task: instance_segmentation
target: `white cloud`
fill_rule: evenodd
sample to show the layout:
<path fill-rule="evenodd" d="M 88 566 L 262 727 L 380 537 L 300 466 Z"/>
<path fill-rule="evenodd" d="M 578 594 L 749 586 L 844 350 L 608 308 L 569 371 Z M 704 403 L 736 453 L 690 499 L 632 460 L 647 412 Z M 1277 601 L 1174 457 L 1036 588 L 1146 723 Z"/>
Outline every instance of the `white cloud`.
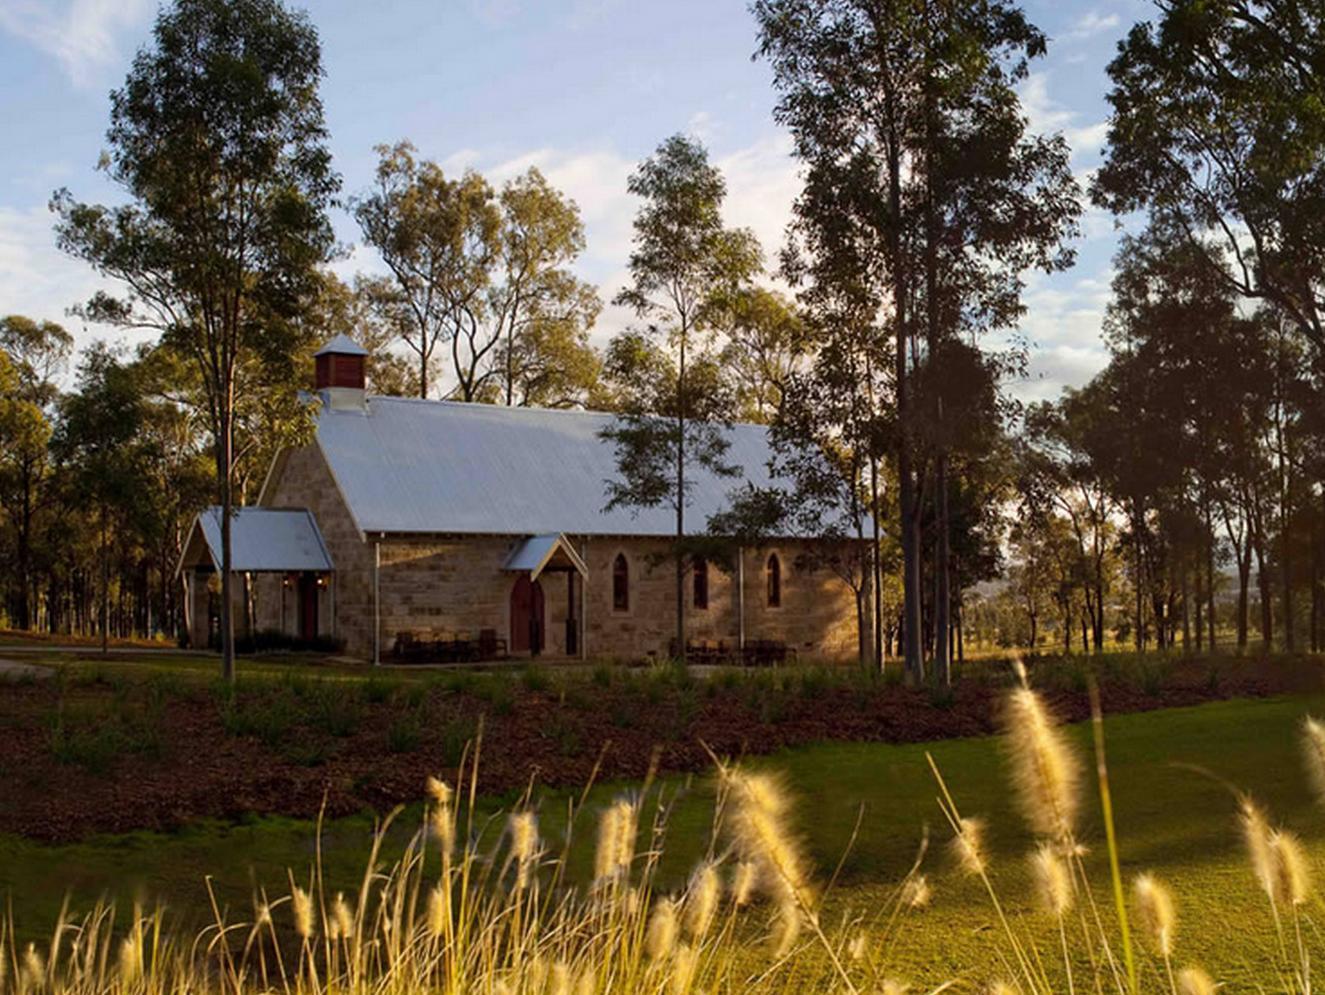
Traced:
<path fill-rule="evenodd" d="M 1030 73 L 1019 88 L 1018 94 L 1032 132 L 1047 134 L 1061 132 L 1068 142 L 1074 159 L 1096 159 L 1104 143 L 1108 127 L 1107 122 L 1078 123 L 1082 114 L 1065 106 L 1050 95 L 1051 73 L 1044 71 Z"/>
<path fill-rule="evenodd" d="M 694 113 L 688 121 L 685 129 L 688 134 L 707 144 L 711 142 L 718 130 L 717 125 L 713 117 L 708 111 L 701 110 Z"/>
<path fill-rule="evenodd" d="M 87 345 L 93 338 L 121 339 L 120 330 L 102 326 L 83 326 L 65 312 L 71 307 L 85 302 L 99 289 L 115 290 L 87 265 L 64 254 L 55 244 L 52 216 L 44 206 L 20 210 L 0 206 L 0 304 L 5 314 L 20 314 L 39 320 L 50 320 L 62 324 L 74 334 L 79 346 Z"/>
<path fill-rule="evenodd" d="M 79 87 L 95 83 L 103 70 L 119 61 L 122 56 L 118 37 L 127 28 L 137 26 L 148 17 L 154 6 L 152 0 L 0 0 L 0 29 L 24 40 L 57 59 L 72 82 Z"/>
<path fill-rule="evenodd" d="M 1071 29 L 1066 33 L 1065 38 L 1070 39 L 1083 39 L 1117 27 L 1120 23 L 1120 18 L 1116 13 L 1102 14 L 1095 10 L 1091 10 L 1077 20 Z"/>

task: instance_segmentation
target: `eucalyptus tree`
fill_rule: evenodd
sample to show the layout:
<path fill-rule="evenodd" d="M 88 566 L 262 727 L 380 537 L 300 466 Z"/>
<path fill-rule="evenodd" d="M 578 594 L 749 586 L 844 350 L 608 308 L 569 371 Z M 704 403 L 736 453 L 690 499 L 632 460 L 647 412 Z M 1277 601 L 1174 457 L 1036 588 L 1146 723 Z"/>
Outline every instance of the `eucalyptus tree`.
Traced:
<path fill-rule="evenodd" d="M 477 172 L 469 171 L 450 179 L 436 162 L 418 159 L 410 142 L 390 146 L 379 146 L 375 186 L 350 203 L 366 242 L 376 250 L 391 275 L 364 283 L 363 291 L 383 321 L 394 330 L 417 358 L 419 395 L 426 398 L 436 371 L 438 348 L 448 353 L 457 396 L 464 401 L 502 400 L 511 405 L 526 367 L 539 362 L 534 350 L 545 340 L 560 346 L 566 337 L 583 346 L 600 306 L 595 290 L 572 275 L 568 267 L 584 249 L 584 232 L 577 205 L 552 187 L 535 167 L 508 182 L 499 193 Z"/>
<path fill-rule="evenodd" d="M 1270 0 L 1160 0 L 1157 19 L 1134 25 L 1109 66 L 1111 115 L 1105 161 L 1092 184 L 1093 200 L 1120 215 L 1143 210 L 1160 223 L 1181 232 L 1210 268 L 1237 295 L 1271 304 L 1294 322 L 1312 344 L 1316 363 L 1325 363 L 1325 129 L 1321 128 L 1320 104 L 1325 85 L 1325 14 L 1318 3 L 1276 3 Z"/>
<path fill-rule="evenodd" d="M 924 678 L 920 524 L 928 486 L 939 496 L 940 542 L 936 557 L 939 672 L 946 678 L 949 656 L 946 635 L 949 609 L 945 453 L 921 451 L 912 379 L 916 358 L 952 336 L 1014 325 L 1021 312 L 1021 274 L 1030 267 L 1057 269 L 1072 262 L 1063 242 L 1074 233 L 1080 208 L 1063 138 L 1029 135 L 1015 88 L 1047 44 L 1014 4 L 946 5 L 888 0 L 756 0 L 753 9 L 760 26 L 759 52 L 771 61 L 780 96 L 774 116 L 792 132 L 796 154 L 805 164 L 805 187 L 795 206 L 793 272 L 804 286 L 852 282 L 870 302 L 874 323 L 889 330 L 892 341 L 894 431 L 891 451 L 897 465 L 903 561 L 905 660 L 911 680 Z"/>
<path fill-rule="evenodd" d="M 13 381 L 4 391 L 6 409 L 0 449 L 0 502 L 13 532 L 14 560 L 13 585 L 9 600 L 10 617 L 16 628 L 27 629 L 35 622 L 36 588 L 33 566 L 33 547 L 39 519 L 54 498 L 48 448 L 59 390 L 58 382 L 72 348 L 72 337 L 60 324 L 13 315 L 0 319 L 0 348 L 7 354 Z"/>
<path fill-rule="evenodd" d="M 139 437 L 142 423 L 142 401 L 131 370 L 104 343 L 97 343 L 85 353 L 79 367 L 76 389 L 62 399 L 60 425 L 51 445 L 63 468 L 70 474 L 73 495 L 94 512 L 100 548 L 100 631 L 103 654 L 107 649 L 110 629 L 110 563 L 112 542 L 134 508 L 142 471 L 143 448 Z"/>
<path fill-rule="evenodd" d="M 54 195 L 58 241 L 64 249 L 124 285 L 123 296 L 97 295 L 83 311 L 90 317 L 128 327 L 154 329 L 196 365 L 212 440 L 222 518 L 222 671 L 226 680 L 234 677 L 231 550 L 235 418 L 241 368 L 248 363 L 280 369 L 298 344 L 300 311 L 316 289 L 318 267 L 330 257 L 336 243 L 326 212 L 341 184 L 332 167 L 318 85 L 323 74 L 319 38 L 306 14 L 288 9 L 278 0 L 176 0 L 158 13 L 151 43 L 136 55 L 123 87 L 114 91 L 104 167 L 129 200 L 114 208 L 82 204 L 65 190 Z"/>
<path fill-rule="evenodd" d="M 602 435 L 615 446 L 619 478 L 607 482 L 608 507 L 654 507 L 668 504 L 675 512 L 676 638 L 678 655 L 685 656 L 686 509 L 691 471 L 698 467 L 725 476 L 737 472 L 725 460 L 729 444 L 724 430 L 731 422 L 731 408 L 721 376 L 704 385 L 693 383 L 699 358 L 704 372 L 721 372 L 706 354 L 720 323 L 725 304 L 759 272 L 761 251 L 751 231 L 724 227 L 721 211 L 727 185 L 700 142 L 676 134 L 663 142 L 628 179 L 628 191 L 643 200 L 634 220 L 634 238 L 629 263 L 631 283 L 616 296 L 616 303 L 629 307 L 646 326 L 640 344 L 649 339 L 668 356 L 669 376 L 658 388 L 623 408 Z"/>

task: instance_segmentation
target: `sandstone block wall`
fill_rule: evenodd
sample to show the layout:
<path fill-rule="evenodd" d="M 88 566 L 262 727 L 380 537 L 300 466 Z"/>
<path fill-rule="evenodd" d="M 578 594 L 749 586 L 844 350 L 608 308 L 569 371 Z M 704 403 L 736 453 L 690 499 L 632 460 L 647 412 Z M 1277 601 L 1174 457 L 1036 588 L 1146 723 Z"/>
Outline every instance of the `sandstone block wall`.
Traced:
<path fill-rule="evenodd" d="M 493 629 L 510 644 L 510 595 L 517 576 L 501 568 L 522 535 L 503 536 L 389 537 L 382 541 L 380 577 L 381 651 L 385 659 L 399 631 L 426 628 L 475 638 L 481 629 Z M 583 589 L 585 616 L 584 644 L 590 657 L 625 658 L 666 655 L 675 632 L 675 577 L 673 564 L 664 558 L 668 544 L 660 539 L 567 536 L 590 568 Z M 796 560 L 803 547 L 794 543 L 744 552 L 745 638 L 781 640 L 805 658 L 847 659 L 856 654 L 855 607 L 850 589 L 829 569 L 803 570 Z M 320 610 L 321 630 L 343 637 L 349 655 L 370 660 L 373 650 L 373 544 L 360 536 L 316 444 L 289 452 L 263 499 L 267 506 L 307 508 L 313 512 L 335 566 L 334 593 L 324 590 Z M 735 647 L 739 637 L 737 577 L 710 563 L 708 608 L 694 608 L 692 579 L 687 575 L 685 587 L 688 636 L 693 639 L 723 640 Z M 544 596 L 544 652 L 555 657 L 566 654 L 567 574 L 547 571 L 539 580 Z M 259 627 L 297 627 L 296 590 L 286 590 L 282 613 L 281 577 L 272 575 L 255 579 L 255 604 Z M 612 567 L 618 552 L 625 555 L 629 566 L 630 604 L 624 612 L 613 608 Z M 782 605 L 768 606 L 766 568 L 769 555 L 777 555 L 781 561 Z"/>

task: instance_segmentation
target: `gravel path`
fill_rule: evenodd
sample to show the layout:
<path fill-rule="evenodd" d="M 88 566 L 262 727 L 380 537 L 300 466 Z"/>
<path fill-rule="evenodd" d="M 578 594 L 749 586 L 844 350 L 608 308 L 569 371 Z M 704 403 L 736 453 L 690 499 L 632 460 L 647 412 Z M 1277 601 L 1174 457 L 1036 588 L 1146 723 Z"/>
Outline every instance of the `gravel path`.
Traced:
<path fill-rule="evenodd" d="M 54 671 L 50 667 L 26 663 L 5 659 L 0 659 L 0 681 L 30 677 L 50 677 Z"/>

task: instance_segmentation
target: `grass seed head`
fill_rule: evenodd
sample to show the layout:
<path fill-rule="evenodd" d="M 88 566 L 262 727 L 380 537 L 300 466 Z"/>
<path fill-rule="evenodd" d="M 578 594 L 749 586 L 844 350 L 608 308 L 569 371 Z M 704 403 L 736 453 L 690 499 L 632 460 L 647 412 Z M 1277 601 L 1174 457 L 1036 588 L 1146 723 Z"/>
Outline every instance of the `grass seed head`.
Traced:
<path fill-rule="evenodd" d="M 572 995 L 572 975 L 569 965 L 564 961 L 559 960 L 552 964 L 550 990 L 552 995 Z"/>
<path fill-rule="evenodd" d="M 430 936 L 434 938 L 440 937 L 444 933 L 447 917 L 447 894 L 444 890 L 446 882 L 439 882 L 429 891 L 426 916 L 426 927 Z"/>
<path fill-rule="evenodd" d="M 1311 891 L 1311 878 L 1308 859 L 1300 841 L 1294 834 L 1282 830 L 1273 832 L 1270 837 L 1269 846 L 1274 858 L 1274 872 L 1276 883 L 1276 902 L 1299 907 L 1308 901 Z"/>
<path fill-rule="evenodd" d="M 1311 715 L 1303 719 L 1302 735 L 1303 754 L 1306 768 L 1318 801 L 1325 805 L 1325 724 Z"/>
<path fill-rule="evenodd" d="M 305 940 L 311 939 L 314 933 L 314 921 L 312 901 L 308 892 L 295 884 L 292 895 L 292 906 L 296 935 Z"/>
<path fill-rule="evenodd" d="M 1267 819 L 1250 797 L 1244 796 L 1240 800 L 1239 820 L 1248 857 L 1256 881 L 1272 900 L 1277 900 L 1278 882 L 1276 870 L 1276 856 L 1271 843 L 1272 833 Z"/>
<path fill-rule="evenodd" d="M 1182 969 L 1177 975 L 1177 985 L 1180 995 L 1215 995 L 1216 985 L 1207 973 L 1199 967 L 1192 966 Z"/>
<path fill-rule="evenodd" d="M 771 890 L 781 903 L 789 902 L 808 907 L 813 899 L 809 878 L 809 868 L 798 843 L 787 824 L 788 799 L 782 785 L 776 778 L 762 774 L 749 774 L 738 769 L 730 769 L 724 772 L 732 805 L 731 825 L 740 857 L 756 866 L 760 883 Z"/>
<path fill-rule="evenodd" d="M 1042 906 L 1054 915 L 1060 917 L 1070 911 L 1074 900 L 1072 880 L 1065 860 L 1053 846 L 1043 842 L 1031 855 L 1030 862 L 1037 895 Z"/>
<path fill-rule="evenodd" d="M 799 906 L 792 900 L 784 900 L 779 906 L 774 925 L 772 940 L 773 956 L 779 960 L 788 955 L 799 938 L 803 925 L 803 918 Z"/>
<path fill-rule="evenodd" d="M 1171 890 L 1151 874 L 1146 873 L 1135 877 L 1133 888 L 1134 897 L 1141 927 L 1150 939 L 1156 951 L 1165 957 L 1171 956 L 1176 928 L 1176 909 Z"/>
<path fill-rule="evenodd" d="M 851 940 L 848 945 L 848 954 L 851 960 L 858 963 L 864 960 L 867 952 L 867 936 L 862 932 L 856 934 Z"/>
<path fill-rule="evenodd" d="M 332 906 L 332 919 L 335 924 L 340 937 L 347 940 L 352 939 L 355 932 L 354 917 L 342 893 L 338 892 Z"/>
<path fill-rule="evenodd" d="M 959 819 L 956 833 L 951 844 L 951 851 L 959 867 L 966 873 L 972 876 L 979 876 L 983 874 L 987 863 L 984 844 L 985 823 L 981 818 L 968 817 Z"/>
<path fill-rule="evenodd" d="M 131 985 L 135 983 L 142 977 L 143 969 L 143 960 L 141 939 L 136 930 L 122 940 L 119 950 L 119 975 L 121 982 L 125 985 Z"/>
<path fill-rule="evenodd" d="M 756 864 L 751 861 L 739 861 L 733 873 L 732 890 L 733 903 L 738 907 L 743 907 L 749 904 L 754 898 L 758 881 L 758 869 Z"/>
<path fill-rule="evenodd" d="M 721 898 L 721 881 L 716 868 L 711 861 L 706 861 L 699 866 L 692 875 L 686 894 L 685 919 L 684 923 L 687 934 L 695 940 L 700 940 L 709 932 Z"/>
<path fill-rule="evenodd" d="M 675 901 L 669 898 L 663 898 L 656 903 L 648 924 L 645 942 L 646 952 L 653 961 L 660 961 L 669 957 L 675 947 L 678 933 L 677 910 Z"/>
<path fill-rule="evenodd" d="M 38 987 L 43 984 L 46 973 L 45 963 L 34 943 L 29 942 L 25 950 L 20 971 L 20 977 L 24 987 Z"/>
<path fill-rule="evenodd" d="M 1008 695 L 1003 719 L 1012 767 L 1012 781 L 1027 820 L 1036 833 L 1060 842 L 1072 840 L 1079 804 L 1081 770 L 1076 757 L 1039 694 L 1027 687 L 1019 687 Z"/>
<path fill-rule="evenodd" d="M 905 906 L 912 909 L 919 909 L 928 906 L 932 898 L 932 888 L 926 876 L 922 874 L 918 874 L 909 878 L 903 885 L 901 899 Z"/>
<path fill-rule="evenodd" d="M 698 951 L 695 947 L 688 944 L 681 944 L 676 949 L 672 963 L 672 969 L 669 985 L 670 995 L 684 995 L 690 991 L 693 985 L 698 965 Z"/>
<path fill-rule="evenodd" d="M 509 827 L 511 842 L 511 854 L 517 865 L 517 887 L 523 888 L 528 884 L 530 867 L 536 856 L 539 843 L 538 836 L 537 819 L 533 812 L 527 810 L 511 814 L 509 821 Z"/>
<path fill-rule="evenodd" d="M 885 979 L 880 986 L 880 995 L 906 995 L 910 988 L 910 984 L 893 979 Z"/>

